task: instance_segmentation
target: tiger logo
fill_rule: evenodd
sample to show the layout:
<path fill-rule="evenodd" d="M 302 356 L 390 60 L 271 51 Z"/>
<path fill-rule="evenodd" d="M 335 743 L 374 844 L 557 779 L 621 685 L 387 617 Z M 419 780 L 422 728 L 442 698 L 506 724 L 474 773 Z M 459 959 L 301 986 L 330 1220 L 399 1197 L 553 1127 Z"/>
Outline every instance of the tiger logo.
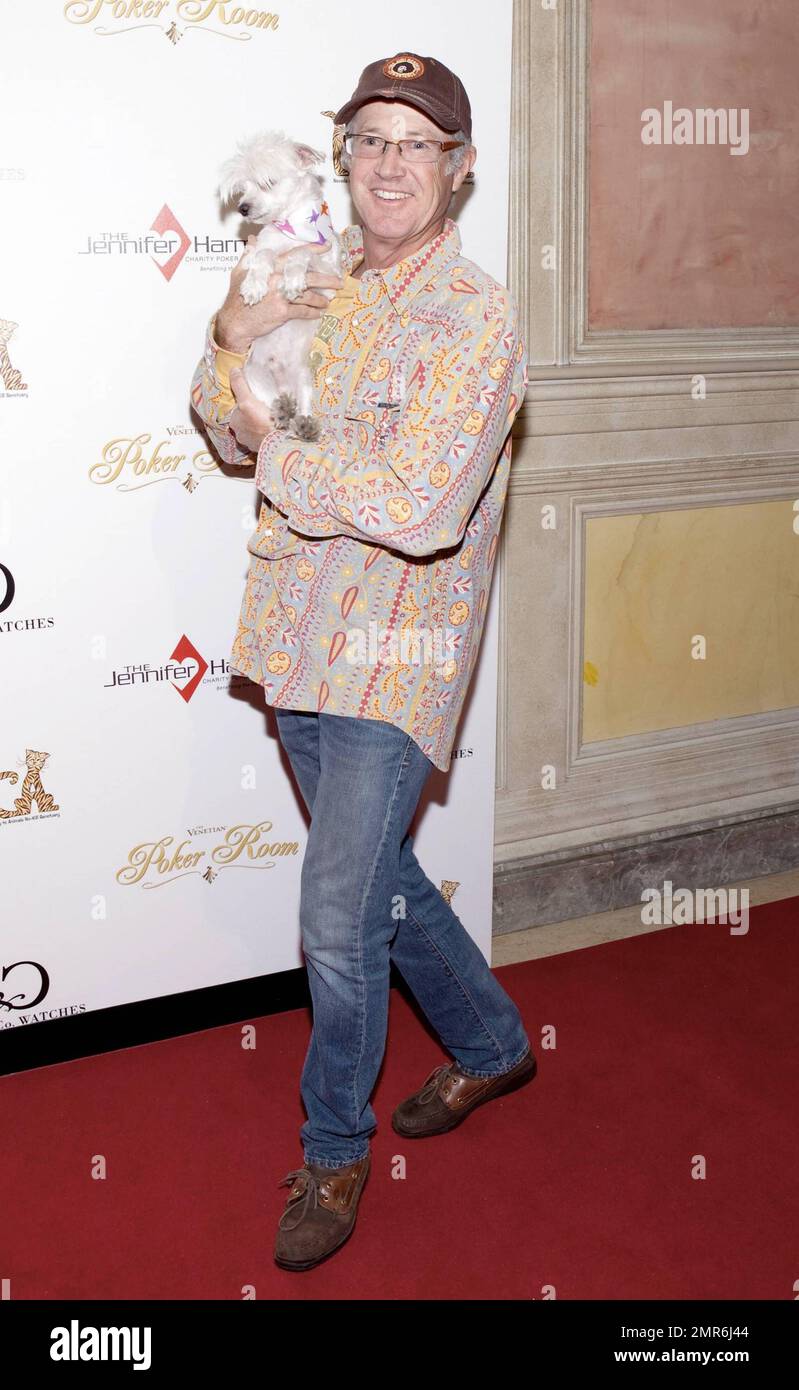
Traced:
<path fill-rule="evenodd" d="M 442 880 L 440 888 L 440 892 L 445 901 L 450 905 L 455 891 L 459 885 L 459 881 Z"/>
<path fill-rule="evenodd" d="M 26 771 L 20 795 L 16 798 L 13 809 L 0 808 L 0 818 L 8 818 L 16 816 L 30 815 L 34 803 L 40 813 L 57 811 L 61 808 L 54 801 L 53 796 L 44 789 L 41 779 L 41 771 L 50 754 L 26 748 Z M 0 771 L 0 780 L 8 780 L 14 785 L 18 780 L 18 774 L 14 771 Z"/>
<path fill-rule="evenodd" d="M 27 383 L 22 381 L 20 372 L 12 366 L 8 351 L 8 343 L 18 325 L 14 322 L 0 318 L 0 375 L 6 390 L 27 390 Z"/>
<path fill-rule="evenodd" d="M 332 143 L 332 159 L 335 174 L 342 178 L 349 178 L 348 172 L 341 162 L 341 157 L 344 147 L 344 133 L 346 126 L 342 124 L 334 124 Z M 335 121 L 335 111 L 323 111 L 321 114 Z"/>

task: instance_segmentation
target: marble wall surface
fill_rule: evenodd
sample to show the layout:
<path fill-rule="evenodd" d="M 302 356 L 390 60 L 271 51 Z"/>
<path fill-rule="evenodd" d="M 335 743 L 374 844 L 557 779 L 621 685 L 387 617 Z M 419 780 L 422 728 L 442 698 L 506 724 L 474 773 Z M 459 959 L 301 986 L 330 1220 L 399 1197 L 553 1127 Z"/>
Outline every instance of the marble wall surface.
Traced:
<path fill-rule="evenodd" d="M 590 19 L 588 158 L 590 169 L 589 323 L 596 328 L 669 328 L 797 324 L 799 320 L 799 106 L 796 95 L 799 54 L 799 6 L 791 0 L 658 0 L 591 0 Z M 643 123 L 660 145 L 642 144 L 642 113 L 646 111 L 660 113 L 660 130 L 653 116 Z M 720 112 L 710 123 L 696 113 Z"/>

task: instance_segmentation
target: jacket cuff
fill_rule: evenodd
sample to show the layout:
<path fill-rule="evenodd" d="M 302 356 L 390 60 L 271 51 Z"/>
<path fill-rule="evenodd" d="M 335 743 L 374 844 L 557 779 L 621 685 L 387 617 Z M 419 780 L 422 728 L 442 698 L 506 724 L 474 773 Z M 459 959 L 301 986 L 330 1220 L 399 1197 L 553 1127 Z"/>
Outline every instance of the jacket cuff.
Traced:
<path fill-rule="evenodd" d="M 320 529 L 315 534 L 326 535 L 335 532 L 335 521 L 327 512 L 331 500 L 327 488 L 328 469 L 321 459 L 309 460 L 303 456 L 302 447 L 283 430 L 276 428 L 262 439 L 258 453 L 255 477 L 256 486 L 290 519 L 310 521 Z M 315 505 L 310 501 L 309 486 L 313 486 Z M 314 448 L 320 448 L 320 441 L 315 441 Z M 294 495 L 298 484 L 300 496 Z"/>
<path fill-rule="evenodd" d="M 222 349 L 215 340 L 216 315 L 213 316 L 209 328 L 209 334 L 210 342 L 215 354 L 214 361 L 215 371 L 220 384 L 230 391 L 230 372 L 233 368 L 242 366 L 249 355 L 250 350 L 240 353 Z"/>

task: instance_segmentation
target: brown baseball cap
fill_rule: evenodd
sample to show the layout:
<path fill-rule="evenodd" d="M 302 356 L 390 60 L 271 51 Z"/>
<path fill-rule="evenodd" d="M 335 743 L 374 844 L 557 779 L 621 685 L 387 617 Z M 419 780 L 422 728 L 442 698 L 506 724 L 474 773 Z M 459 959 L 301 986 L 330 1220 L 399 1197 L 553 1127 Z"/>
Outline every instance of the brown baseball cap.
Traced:
<path fill-rule="evenodd" d="M 471 141 L 471 107 L 465 88 L 456 74 L 435 58 L 401 51 L 390 58 L 377 60 L 364 68 L 352 97 L 335 115 L 335 124 L 345 124 L 359 107 L 370 101 L 378 99 L 399 100 L 421 110 L 443 129 L 452 132 L 462 128 Z"/>

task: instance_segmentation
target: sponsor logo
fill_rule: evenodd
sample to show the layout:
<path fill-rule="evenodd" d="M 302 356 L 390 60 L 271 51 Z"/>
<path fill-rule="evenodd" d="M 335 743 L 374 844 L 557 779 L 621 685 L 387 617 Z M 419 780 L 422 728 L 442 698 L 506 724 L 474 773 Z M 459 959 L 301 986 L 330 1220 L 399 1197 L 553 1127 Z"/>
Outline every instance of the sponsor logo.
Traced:
<path fill-rule="evenodd" d="M 115 874 L 119 885 L 152 889 L 189 877 L 201 878 L 208 885 L 212 885 L 222 872 L 229 869 L 273 870 L 280 860 L 295 858 L 301 852 L 298 841 L 280 839 L 271 820 L 266 819 L 256 823 L 239 823 L 229 827 L 192 827 L 184 837 L 167 834 L 158 839 L 138 843 L 129 850 L 127 861 Z M 204 847 L 201 842 L 202 835 L 208 838 Z"/>
<path fill-rule="evenodd" d="M 19 394 L 28 391 L 27 383 L 22 380 L 21 373 L 12 363 L 8 345 L 19 324 L 12 321 L 0 318 L 0 376 L 2 380 L 5 395 Z"/>
<path fill-rule="evenodd" d="M 53 617 L 33 616 L 19 616 L 6 618 L 0 617 L 0 634 L 4 633 L 37 631 L 55 626 Z M 16 592 L 16 584 L 13 574 L 7 566 L 0 561 L 0 616 L 12 606 Z"/>
<path fill-rule="evenodd" d="M 70 1017 L 86 1011 L 86 1003 L 64 1005 L 57 1007 L 40 1007 L 50 991 L 50 979 L 48 971 L 41 963 L 29 960 L 21 960 L 0 966 L 0 1029 L 8 1029 L 62 1017 Z"/>
<path fill-rule="evenodd" d="M 92 33 L 101 37 L 147 28 L 156 30 L 174 46 L 201 26 L 204 32 L 239 41 L 250 41 L 254 34 L 274 32 L 279 28 L 280 13 L 221 0 L 67 0 L 63 12 L 66 21 L 79 26 L 94 26 Z"/>
<path fill-rule="evenodd" d="M 60 811 L 60 806 L 43 785 L 41 774 L 50 756 L 49 752 L 30 749 L 26 749 L 25 768 L 21 788 L 12 806 L 0 806 L 0 825 L 7 825 L 25 819 L 39 819 L 42 815 Z M 13 786 L 17 785 L 20 775 L 16 770 L 0 769 L 0 784 L 7 781 Z M 37 815 L 32 814 L 35 806 Z"/>
<path fill-rule="evenodd" d="M 109 679 L 104 682 L 105 687 L 114 690 L 125 687 L 155 687 L 170 684 L 186 704 L 191 700 L 201 684 L 205 687 L 214 686 L 227 692 L 239 685 L 249 685 L 248 678 L 240 673 L 231 673 L 230 661 L 225 657 L 213 657 L 206 660 L 184 632 L 168 660 L 154 665 L 149 662 L 127 663 L 111 670 Z"/>
<path fill-rule="evenodd" d="M 87 232 L 83 248 L 77 254 L 109 259 L 147 257 L 168 283 L 182 264 L 199 265 L 200 269 L 228 271 L 238 261 L 246 243 L 243 238 L 192 234 L 188 233 L 166 202 L 158 212 L 148 230 L 141 232 L 126 230 Z"/>
<path fill-rule="evenodd" d="M 186 703 L 190 701 L 209 669 L 214 676 L 221 672 L 226 675 L 229 665 L 225 660 L 207 662 L 184 632 L 167 662 L 154 667 L 147 662 L 127 665 L 112 670 L 110 680 L 104 682 L 105 688 L 157 685 L 168 681 Z"/>
<path fill-rule="evenodd" d="M 200 431 L 191 426 L 175 426 L 166 428 L 167 437 L 156 440 L 151 432 L 145 431 L 135 436 L 114 437 L 102 446 L 100 460 L 89 467 L 89 478 L 92 483 L 103 486 L 114 484 L 114 491 L 132 492 L 159 482 L 177 482 L 188 495 L 196 491 L 201 481 L 209 477 L 222 477 L 219 462 L 203 442 L 202 447 L 190 451 L 176 452 L 175 436 L 187 436 L 203 441 Z"/>

